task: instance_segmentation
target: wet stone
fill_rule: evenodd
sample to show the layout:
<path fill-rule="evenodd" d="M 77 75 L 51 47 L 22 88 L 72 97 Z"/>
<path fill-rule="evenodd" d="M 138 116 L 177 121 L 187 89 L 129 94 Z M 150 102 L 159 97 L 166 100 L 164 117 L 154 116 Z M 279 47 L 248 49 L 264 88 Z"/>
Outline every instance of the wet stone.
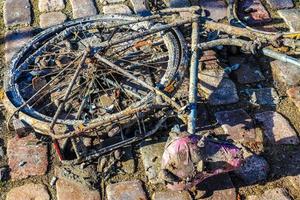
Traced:
<path fill-rule="evenodd" d="M 284 10 L 279 10 L 278 13 L 284 20 L 289 27 L 290 29 L 290 31 L 300 31 L 300 20 L 299 22 L 300 14 L 300 9 L 288 9 Z"/>
<path fill-rule="evenodd" d="M 233 184 L 229 175 L 227 174 L 219 174 L 221 175 L 214 176 L 207 179 L 203 182 L 200 184 L 198 189 L 203 191 L 207 191 L 208 194 L 204 194 L 200 199 L 207 200 L 232 200 L 236 199 L 237 194 Z"/>
<path fill-rule="evenodd" d="M 137 14 L 143 16 L 147 16 L 151 14 L 147 7 L 147 1 L 145 0 L 130 0 L 130 2 L 133 8 L 135 14 Z"/>
<path fill-rule="evenodd" d="M 12 31 L 6 32 L 5 39 L 5 47 L 4 52 L 5 50 L 5 59 L 7 63 L 10 62 L 10 61 L 14 55 L 15 54 L 33 37 L 33 32 L 31 28 L 22 28 L 24 29 L 20 29 L 17 31 Z"/>
<path fill-rule="evenodd" d="M 40 27 L 43 28 L 47 28 L 56 25 L 60 24 L 66 21 L 67 17 L 64 13 L 60 12 L 52 12 L 48 13 L 45 13 L 40 15 Z"/>
<path fill-rule="evenodd" d="M 245 158 L 244 164 L 237 170 L 233 172 L 247 184 L 253 184 L 262 181 L 266 180 L 269 170 L 269 165 L 267 161 L 262 157 L 254 154 L 250 152 L 245 149 L 243 149 L 244 155 L 244 160 Z"/>
<path fill-rule="evenodd" d="M 292 0 L 267 0 L 267 2 L 273 10 L 274 9 L 281 9 L 290 8 L 294 7 L 294 4 Z"/>
<path fill-rule="evenodd" d="M 215 113 L 215 118 L 216 116 L 217 122 L 221 125 L 224 130 L 225 134 L 231 139 L 238 142 L 246 143 L 251 142 L 255 142 L 256 136 L 253 120 L 251 118 L 243 109 L 237 109 L 239 110 L 225 111 Z"/>
<path fill-rule="evenodd" d="M 3 16 L 4 18 L 4 22 L 6 26 L 23 25 L 29 25 L 31 22 L 31 5 L 29 1 L 30 0 L 6 0 L 4 4 L 4 12 Z"/>
<path fill-rule="evenodd" d="M 299 140 L 295 131 L 291 126 L 287 120 L 280 114 L 276 112 L 270 111 L 265 112 L 259 113 L 255 115 L 255 119 L 260 123 L 262 124 L 264 130 L 264 134 L 266 137 L 269 143 L 274 144 L 292 144 L 294 145 L 299 144 Z"/>
<path fill-rule="evenodd" d="M 238 11 L 240 15 L 240 18 L 244 21 L 249 25 L 253 25 L 262 24 L 268 22 L 269 22 L 272 20 L 269 13 L 261 2 L 260 0 L 244 0 L 246 1 L 241 1 L 241 5 L 239 6 Z"/>
<path fill-rule="evenodd" d="M 144 191 L 142 186 L 142 182 L 138 180 L 134 181 L 129 181 L 112 184 L 108 185 L 106 189 L 107 197 L 108 200 L 130 200 L 128 199 L 137 200 L 144 200 L 148 199 L 146 197 L 145 191 Z"/>
<path fill-rule="evenodd" d="M 299 112 L 300 110 L 300 87 L 294 87 L 292 88 L 291 88 L 287 90 L 287 94 L 291 100 L 296 106 L 297 107 L 298 107 Z"/>
<path fill-rule="evenodd" d="M 164 192 L 155 192 L 152 198 L 154 200 L 192 200 L 191 196 L 190 195 L 187 191 L 177 192 L 179 191 L 168 191 Z"/>
<path fill-rule="evenodd" d="M 245 59 L 241 59 L 240 57 L 231 57 L 230 59 L 230 63 L 231 65 L 240 64 L 239 68 L 237 70 L 233 71 L 233 74 L 236 78 L 239 83 L 243 84 L 247 84 L 259 82 L 264 80 L 265 78 L 259 68 L 252 63 Z"/>
<path fill-rule="evenodd" d="M 292 199 L 289 195 L 286 189 L 282 188 L 273 188 L 275 189 L 270 189 L 265 191 L 261 196 L 256 196 L 252 195 L 248 197 L 247 196 L 247 200 L 292 200 Z"/>
<path fill-rule="evenodd" d="M 41 184 L 36 184 L 30 183 L 25 185 L 11 189 L 7 194 L 6 200 L 50 200 L 50 196 L 45 185 Z"/>
<path fill-rule="evenodd" d="M 222 0 L 201 0 L 200 2 L 200 6 L 202 7 L 204 11 L 202 14 L 203 15 L 214 20 L 214 21 L 218 21 L 227 17 L 227 7 L 224 1 Z"/>
<path fill-rule="evenodd" d="M 184 7 L 188 7 L 190 6 L 190 2 L 187 0 L 163 0 L 163 2 L 167 5 L 165 6 L 173 8 Z"/>
<path fill-rule="evenodd" d="M 300 83 L 300 68 L 295 65 L 294 65 L 277 60 L 270 62 L 272 70 L 272 72 L 277 79 L 281 82 L 288 86 L 294 86 Z"/>
<path fill-rule="evenodd" d="M 219 69 L 221 70 L 204 70 L 202 71 L 198 74 L 199 82 L 200 89 L 204 91 L 205 95 L 208 100 L 209 105 L 224 105 L 229 104 L 236 103 L 240 100 L 239 99 L 237 92 L 236 87 L 233 81 L 229 79 L 227 74 L 223 70 Z M 202 93 L 200 90 L 200 94 Z"/>
<path fill-rule="evenodd" d="M 92 0 L 71 0 L 72 9 L 73 13 L 73 17 L 74 19 L 79 18 L 96 15 L 97 14 L 97 10 L 94 3 L 96 3 Z"/>
<path fill-rule="evenodd" d="M 43 144 L 33 136 L 31 134 L 27 136 L 22 138 L 15 137 L 9 140 L 8 141 L 7 148 L 8 164 L 10 168 L 11 172 L 10 174 L 12 179 L 15 180 L 27 178 L 28 176 L 43 175 L 47 172 L 48 160 L 47 145 Z"/>
<path fill-rule="evenodd" d="M 250 89 L 247 91 L 250 98 L 250 102 L 256 105 L 266 105 L 273 106 L 279 103 L 280 101 L 278 94 L 274 88 L 263 88 L 259 89 Z"/>
<path fill-rule="evenodd" d="M 123 4 L 114 4 L 116 5 L 111 5 L 103 6 L 103 13 L 106 14 L 124 14 L 128 15 L 132 14 L 132 12 L 129 7 Z"/>
<path fill-rule="evenodd" d="M 38 7 L 39 7 L 39 11 L 42 12 L 49 12 L 62 10 L 66 7 L 65 6 L 64 0 L 39 0 Z"/>
<path fill-rule="evenodd" d="M 69 181 L 65 179 L 59 178 L 56 183 L 57 199 L 58 200 L 71 200 L 69 199 L 76 200 L 100 200 L 100 194 L 98 191 L 89 189 L 87 186 L 76 183 L 72 181 Z"/>
<path fill-rule="evenodd" d="M 164 152 L 165 142 L 159 141 L 146 140 L 146 141 L 142 143 L 140 148 L 141 158 L 144 166 L 145 172 L 147 176 L 149 181 L 153 184 L 160 183 L 161 181 L 159 177 L 159 173 L 161 169 L 161 163 L 163 152 Z"/>

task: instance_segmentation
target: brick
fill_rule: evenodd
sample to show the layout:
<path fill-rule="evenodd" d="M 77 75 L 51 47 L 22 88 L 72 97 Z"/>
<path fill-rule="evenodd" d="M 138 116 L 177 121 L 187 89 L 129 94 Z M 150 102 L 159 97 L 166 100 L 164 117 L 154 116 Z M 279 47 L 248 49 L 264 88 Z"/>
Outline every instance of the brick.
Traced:
<path fill-rule="evenodd" d="M 289 27 L 291 32 L 300 31 L 300 20 L 299 22 L 300 14 L 300 9 L 288 9 L 284 10 L 279 10 L 278 13 L 284 20 Z"/>
<path fill-rule="evenodd" d="M 163 152 L 164 152 L 165 142 L 160 141 L 160 142 L 148 140 L 141 144 L 140 150 L 141 156 L 142 161 L 144 166 L 145 172 L 148 178 L 149 182 L 153 184 L 160 183 L 161 181 L 159 177 L 159 173 L 161 169 L 161 163 Z"/>
<path fill-rule="evenodd" d="M 298 66 L 284 62 L 277 60 L 275 60 L 270 63 L 272 70 L 273 75 L 281 82 L 286 85 L 289 86 L 294 86 L 300 83 L 300 69 Z"/>
<path fill-rule="evenodd" d="M 36 184 L 30 183 L 25 185 L 11 189 L 7 194 L 6 200 L 50 200 L 50 196 L 48 193 L 46 186 L 42 184 Z"/>
<path fill-rule="evenodd" d="M 4 22 L 6 26 L 23 25 L 29 25 L 31 22 L 31 5 L 29 1 L 30 0 L 6 0 L 4 3 L 4 12 L 3 16 L 4 18 Z"/>
<path fill-rule="evenodd" d="M 11 61 L 12 57 L 33 37 L 33 30 L 30 28 L 22 28 L 24 29 L 20 29 L 17 31 L 10 31 L 6 32 L 5 37 L 5 46 L 4 50 L 5 54 L 5 59 L 7 63 Z"/>
<path fill-rule="evenodd" d="M 262 88 L 258 89 L 251 89 L 247 90 L 248 94 L 250 98 L 250 102 L 254 104 L 255 105 L 266 105 L 273 106 L 279 103 L 280 101 L 278 94 L 274 88 Z"/>
<path fill-rule="evenodd" d="M 295 144 L 293 145 L 299 144 L 299 140 L 295 131 L 290 125 L 288 121 L 280 114 L 276 112 L 270 111 L 265 112 L 259 113 L 255 115 L 255 119 L 262 124 L 264 130 L 264 134 L 266 137 L 269 143 L 274 144 Z"/>
<path fill-rule="evenodd" d="M 62 10 L 65 8 L 65 4 L 64 0 L 39 0 L 38 7 L 40 12 L 50 12 Z"/>
<path fill-rule="evenodd" d="M 138 180 L 134 181 L 129 181 L 112 184 L 108 185 L 106 189 L 107 197 L 108 200 L 131 200 L 129 199 L 136 200 L 146 200 L 147 198 L 142 186 L 142 182 Z"/>
<path fill-rule="evenodd" d="M 92 0 L 71 0 L 72 9 L 73 13 L 73 18 L 79 18 L 96 15 L 97 14 L 97 10 L 94 3 L 96 3 Z"/>
<path fill-rule="evenodd" d="M 270 168 L 268 162 L 261 156 L 259 156 L 250 152 L 244 148 L 243 147 L 244 159 L 244 163 L 238 170 L 234 171 L 234 172 L 239 178 L 243 180 L 244 183 L 249 184 L 253 184 L 262 181 L 266 180 Z"/>
<path fill-rule="evenodd" d="M 262 24 L 268 22 L 269 22 L 272 20 L 269 13 L 261 2 L 260 0 L 244 0 L 246 1 L 242 1 L 240 6 L 239 7 L 238 11 L 241 17 L 247 24 L 251 25 L 255 25 Z"/>
<path fill-rule="evenodd" d="M 106 14 L 124 14 L 128 15 L 132 14 L 132 12 L 129 7 L 123 4 L 114 4 L 116 5 L 111 5 L 103 6 L 103 13 Z"/>
<path fill-rule="evenodd" d="M 273 10 L 274 9 L 281 9 L 290 8 L 294 7 L 294 4 L 292 0 L 267 0 L 267 2 Z"/>
<path fill-rule="evenodd" d="M 133 8 L 134 12 L 135 13 L 142 16 L 147 16 L 151 14 L 147 7 L 147 0 L 130 0 L 130 2 Z"/>
<path fill-rule="evenodd" d="M 155 192 L 152 198 L 154 200 L 192 200 L 192 199 L 189 193 L 186 191 L 179 192 L 175 191 L 168 191 L 164 192 Z"/>
<path fill-rule="evenodd" d="M 44 13 L 40 15 L 40 27 L 43 28 L 47 28 L 56 25 L 60 24 L 66 21 L 67 17 L 64 13 L 60 12 L 51 12 L 47 13 Z"/>
<path fill-rule="evenodd" d="M 199 4 L 204 10 L 203 16 L 204 15 L 216 21 L 218 21 L 227 17 L 227 7 L 226 3 L 222 0 L 201 0 Z"/>
<path fill-rule="evenodd" d="M 300 110 L 300 87 L 294 87 L 292 88 L 291 88 L 287 90 L 287 94 L 291 100 L 296 106 L 297 107 L 298 107 L 299 112 Z"/>
<path fill-rule="evenodd" d="M 207 200 L 232 200 L 236 199 L 237 194 L 230 177 L 228 174 L 219 174 L 221 175 L 214 176 L 207 179 L 203 182 L 199 184 L 199 190 L 209 191 L 213 193 L 211 196 L 202 198 L 200 199 Z"/>
<path fill-rule="evenodd" d="M 253 120 L 251 118 L 243 109 L 237 109 L 239 110 L 225 111 L 215 113 L 216 118 L 218 123 L 222 125 L 222 129 L 223 127 L 225 134 L 229 136 L 227 137 L 235 141 L 245 143 L 251 142 L 255 142 L 256 136 Z"/>
<path fill-rule="evenodd" d="M 239 100 L 235 84 L 229 79 L 227 74 L 221 69 L 218 70 L 204 70 L 200 72 L 199 72 L 198 76 L 199 80 L 199 85 L 200 89 L 204 91 L 204 94 L 208 100 L 209 105 L 224 105 L 228 104 L 237 103 Z M 202 93 L 201 90 L 200 93 Z"/>
<path fill-rule="evenodd" d="M 30 176 L 40 175 L 44 175 L 46 173 L 48 164 L 48 156 L 47 147 L 45 144 L 41 144 L 34 136 L 30 135 L 22 138 L 15 137 L 8 140 L 7 148 L 8 164 L 11 171 L 10 175 L 13 180 L 22 179 L 26 178 Z"/>

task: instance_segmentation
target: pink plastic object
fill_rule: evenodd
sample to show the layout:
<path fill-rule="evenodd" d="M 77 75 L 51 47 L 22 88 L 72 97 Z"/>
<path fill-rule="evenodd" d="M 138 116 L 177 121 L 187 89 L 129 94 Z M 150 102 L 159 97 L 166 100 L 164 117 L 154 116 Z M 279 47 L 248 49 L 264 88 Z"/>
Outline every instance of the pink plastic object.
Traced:
<path fill-rule="evenodd" d="M 243 161 L 242 151 L 234 145 L 225 141 L 221 141 L 210 137 L 205 136 L 182 134 L 181 132 L 180 136 L 170 137 L 166 145 L 163 155 L 161 168 L 163 173 L 161 173 L 162 178 L 166 181 L 168 188 L 172 190 L 187 190 L 201 182 L 208 177 L 234 170 L 240 167 Z"/>

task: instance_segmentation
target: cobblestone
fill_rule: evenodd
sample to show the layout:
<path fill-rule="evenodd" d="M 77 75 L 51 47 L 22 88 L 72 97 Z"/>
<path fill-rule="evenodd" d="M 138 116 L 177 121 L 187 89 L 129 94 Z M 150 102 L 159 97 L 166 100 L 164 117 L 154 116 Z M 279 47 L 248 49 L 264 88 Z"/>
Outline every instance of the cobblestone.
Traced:
<path fill-rule="evenodd" d="M 168 191 L 164 192 L 158 192 L 154 193 L 153 197 L 151 198 L 154 200 L 192 200 L 191 196 L 190 195 L 187 191 L 180 192 L 172 191 Z"/>
<path fill-rule="evenodd" d="M 292 0 L 267 0 L 267 2 L 273 10 L 274 9 L 281 9 L 290 8 L 294 7 L 294 4 Z"/>
<path fill-rule="evenodd" d="M 6 0 L 4 3 L 4 12 L 3 16 L 4 18 L 4 22 L 6 26 L 23 25 L 29 25 L 31 22 L 31 5 L 29 1 L 30 0 Z"/>
<path fill-rule="evenodd" d="M 163 2 L 167 5 L 165 6 L 173 8 L 180 7 L 188 7 L 190 6 L 190 2 L 187 0 L 163 0 Z"/>
<path fill-rule="evenodd" d="M 97 14 L 97 10 L 94 3 L 96 3 L 92 0 L 71 0 L 72 9 L 73 13 L 73 18 L 79 18 L 96 15 Z"/>
<path fill-rule="evenodd" d="M 220 67 L 220 64 L 218 58 L 217 59 L 215 51 L 211 50 L 205 50 L 207 51 L 203 51 L 203 55 L 200 58 L 199 62 L 202 62 L 204 68 L 207 69 L 216 69 Z"/>
<path fill-rule="evenodd" d="M 122 157 L 122 168 L 125 172 L 129 174 L 133 174 L 136 170 L 136 164 L 134 158 L 133 152 L 131 147 L 126 147 L 124 150 L 124 155 Z"/>
<path fill-rule="evenodd" d="M 161 182 L 159 178 L 159 174 L 161 167 L 161 161 L 165 145 L 165 142 L 160 141 L 160 142 L 148 140 L 141 144 L 140 152 L 141 154 L 141 159 L 142 159 L 145 171 L 146 174 L 150 183 L 155 184 Z"/>
<path fill-rule="evenodd" d="M 7 194 L 6 200 L 50 200 L 50 197 L 47 190 L 46 186 L 42 184 L 36 184 L 30 183 L 25 185 L 11 189 Z"/>
<path fill-rule="evenodd" d="M 265 191 L 261 196 L 253 196 L 253 195 L 247 198 L 247 200 L 292 200 L 289 195 L 286 189 L 282 188 L 273 188 L 275 189 L 270 189 Z"/>
<path fill-rule="evenodd" d="M 300 9 L 288 9 L 284 10 L 279 10 L 278 13 L 284 20 L 289 27 L 290 29 L 290 31 L 300 31 L 300 20 L 299 22 L 300 14 Z"/>
<path fill-rule="evenodd" d="M 103 6 L 103 13 L 106 14 L 124 14 L 128 15 L 132 14 L 132 12 L 129 7 L 123 4 L 114 4 L 116 5 L 111 5 Z"/>
<path fill-rule="evenodd" d="M 235 103 L 239 101 L 235 84 L 229 79 L 227 74 L 225 74 L 224 70 L 220 69 L 222 70 L 204 70 L 202 71 L 198 74 L 199 82 L 200 89 L 204 91 L 206 98 L 207 98 L 210 105 L 223 105 L 228 104 Z M 201 91 L 200 94 L 202 93 Z"/>
<path fill-rule="evenodd" d="M 242 19 L 248 23 L 246 24 L 253 25 L 262 24 L 268 22 L 269 22 L 272 20 L 269 13 L 261 2 L 260 0 L 246 0 L 241 2 L 241 5 L 238 10 L 240 14 Z"/>
<path fill-rule="evenodd" d="M 146 200 L 147 198 L 142 186 L 142 182 L 138 180 L 134 181 L 129 181 L 112 184 L 108 185 L 106 189 L 107 197 L 108 200 L 130 200 L 128 199 L 137 200 Z"/>
<path fill-rule="evenodd" d="M 131 4 L 133 8 L 134 12 L 135 13 L 142 16 L 146 16 L 151 14 L 147 7 L 147 0 L 130 0 Z"/>
<path fill-rule="evenodd" d="M 258 122 L 262 123 L 263 129 L 264 129 L 264 133 L 269 143 L 274 144 L 295 144 L 293 145 L 299 144 L 299 140 L 295 131 L 290 125 L 288 121 L 280 114 L 276 112 L 270 111 L 266 111 L 268 112 L 264 112 L 256 114 L 255 117 Z"/>
<path fill-rule="evenodd" d="M 241 168 L 233 172 L 237 175 L 237 176 L 243 180 L 246 184 L 253 184 L 262 181 L 264 181 L 267 177 L 269 170 L 269 165 L 267 161 L 262 157 L 252 153 L 243 148 L 245 162 Z"/>
<path fill-rule="evenodd" d="M 32 28 L 24 28 L 17 31 L 10 31 L 6 32 L 5 39 L 5 46 L 4 50 L 5 54 L 5 59 L 7 63 L 12 59 L 13 55 L 17 53 L 22 47 L 24 45 L 33 37 L 33 32 Z"/>
<path fill-rule="evenodd" d="M 280 101 L 278 94 L 274 88 L 262 88 L 258 89 L 250 89 L 248 90 L 248 94 L 250 97 L 250 102 L 254 104 L 255 105 L 266 105 L 273 106 L 279 103 Z"/>
<path fill-rule="evenodd" d="M 7 149 L 7 155 L 9 160 L 8 163 L 11 171 L 10 175 L 13 180 L 22 179 L 26 178 L 30 176 L 40 175 L 44 175 L 47 171 L 48 161 L 47 146 L 43 144 L 39 143 L 39 141 L 31 135 L 21 138 L 15 137 L 8 140 Z"/>
<path fill-rule="evenodd" d="M 60 12 L 52 12 L 48 13 L 44 13 L 40 15 L 40 27 L 43 28 L 47 28 L 56 25 L 60 24 L 66 21 L 67 17 L 64 13 Z"/>
<path fill-rule="evenodd" d="M 238 142 L 246 143 L 251 142 L 255 142 L 256 136 L 253 120 L 251 118 L 243 109 L 237 109 L 239 110 L 225 111 L 215 113 L 216 118 L 218 123 L 221 124 L 221 125 L 224 130 L 226 135 L 231 139 Z"/>
<path fill-rule="evenodd" d="M 100 200 L 100 194 L 98 191 L 89 189 L 87 186 L 81 185 L 61 178 L 57 180 L 56 184 L 57 196 L 57 200 Z"/>
<path fill-rule="evenodd" d="M 240 57 L 231 57 L 230 59 L 230 63 L 231 65 L 240 64 L 240 66 L 237 70 L 233 71 L 233 74 L 236 78 L 239 83 L 243 84 L 247 84 L 259 82 L 264 80 L 265 78 L 262 73 L 258 66 L 254 65 L 253 63 L 246 59 L 244 59 Z"/>
<path fill-rule="evenodd" d="M 57 11 L 61 10 L 65 8 L 65 4 L 64 0 L 39 0 L 38 7 L 39 7 L 39 11 L 42 12 L 50 12 Z"/>
<path fill-rule="evenodd" d="M 236 199 L 237 194 L 233 184 L 229 175 L 227 174 L 222 174 L 220 175 L 214 176 L 207 179 L 203 182 L 204 183 L 199 184 L 199 190 L 209 191 L 208 192 L 208 193 L 212 193 L 212 195 L 208 197 L 199 198 L 202 200 L 232 200 Z"/>
<path fill-rule="evenodd" d="M 271 65 L 273 75 L 281 82 L 288 86 L 294 86 L 300 83 L 300 68 L 295 65 L 290 64 L 277 60 L 270 63 Z"/>
<path fill-rule="evenodd" d="M 203 16 L 204 15 L 216 21 L 218 21 L 227 17 L 227 7 L 224 1 L 222 0 L 201 0 L 200 2 L 200 6 L 202 6 L 204 10 Z"/>
<path fill-rule="evenodd" d="M 292 101 L 296 106 L 296 108 L 297 106 L 300 112 L 300 87 L 294 87 L 292 88 L 291 88 L 287 90 L 287 94 Z"/>

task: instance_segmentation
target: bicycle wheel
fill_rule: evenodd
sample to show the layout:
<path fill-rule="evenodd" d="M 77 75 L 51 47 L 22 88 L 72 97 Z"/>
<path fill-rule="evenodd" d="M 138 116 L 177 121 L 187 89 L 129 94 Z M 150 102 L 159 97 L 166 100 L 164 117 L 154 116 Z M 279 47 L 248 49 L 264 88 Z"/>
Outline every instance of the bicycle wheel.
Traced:
<path fill-rule="evenodd" d="M 108 117 L 116 117 L 115 123 L 128 123 L 136 118 L 136 113 L 120 119 L 120 114 L 130 108 L 138 108 L 146 104 L 153 104 L 153 93 L 133 80 L 129 79 L 121 73 L 98 61 L 94 56 L 98 54 L 113 63 L 121 67 L 148 84 L 159 88 L 171 96 L 181 82 L 187 63 L 187 51 L 183 37 L 178 30 L 172 29 L 162 32 L 151 34 L 141 38 L 136 38 L 114 45 L 102 45 L 109 42 L 134 35 L 161 25 L 160 23 L 150 22 L 129 23 L 139 18 L 117 15 L 93 17 L 74 21 L 46 30 L 37 36 L 22 49 L 12 60 L 8 77 L 8 83 L 5 88 L 6 94 L 5 104 L 9 113 L 13 114 L 18 107 L 22 106 L 18 116 L 32 126 L 36 131 L 46 135 L 53 131 L 57 134 L 62 134 L 74 130 L 74 126 L 91 124 L 104 120 Z"/>

